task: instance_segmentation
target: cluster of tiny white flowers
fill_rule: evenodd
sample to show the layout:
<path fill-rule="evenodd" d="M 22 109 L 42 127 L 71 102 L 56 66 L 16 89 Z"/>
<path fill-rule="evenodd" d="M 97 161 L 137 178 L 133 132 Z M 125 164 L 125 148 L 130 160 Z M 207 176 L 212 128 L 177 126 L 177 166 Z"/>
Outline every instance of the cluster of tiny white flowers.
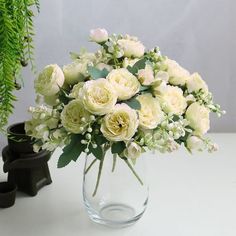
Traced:
<path fill-rule="evenodd" d="M 198 90 L 200 91 L 195 92 L 192 94 L 188 95 L 188 96 L 192 95 L 193 96 L 195 101 L 199 102 L 199 104 L 201 104 L 208 108 L 213 112 L 217 114 L 218 118 L 219 117 L 227 112 L 225 110 L 221 110 L 221 108 L 219 104 L 215 104 L 213 101 L 213 98 L 212 93 L 208 92 L 207 94 L 202 90 Z"/>

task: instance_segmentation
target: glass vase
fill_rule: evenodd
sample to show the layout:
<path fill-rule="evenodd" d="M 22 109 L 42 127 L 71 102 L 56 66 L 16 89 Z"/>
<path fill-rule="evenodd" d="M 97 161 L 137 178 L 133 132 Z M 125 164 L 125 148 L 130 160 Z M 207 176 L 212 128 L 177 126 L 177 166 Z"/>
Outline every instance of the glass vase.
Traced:
<path fill-rule="evenodd" d="M 146 180 L 146 171 L 145 158 L 140 157 L 137 159 L 135 164 L 131 161 L 127 159 L 122 159 L 108 151 L 104 156 L 104 158 L 100 160 L 95 159 L 92 155 L 87 156 L 85 162 L 83 185 L 83 193 L 84 203 L 89 216 L 92 221 L 112 227 L 125 227 L 133 224 L 141 218 L 146 208 L 148 200 L 148 186 Z"/>

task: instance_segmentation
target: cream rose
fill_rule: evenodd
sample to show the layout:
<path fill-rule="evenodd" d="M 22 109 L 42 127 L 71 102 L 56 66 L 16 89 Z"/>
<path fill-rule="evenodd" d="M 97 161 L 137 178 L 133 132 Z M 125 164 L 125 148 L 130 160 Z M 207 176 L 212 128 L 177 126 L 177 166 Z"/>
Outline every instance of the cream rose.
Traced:
<path fill-rule="evenodd" d="M 137 143 L 133 142 L 132 142 L 128 144 L 126 150 L 125 148 L 124 155 L 128 158 L 129 158 L 133 160 L 135 160 L 141 155 L 142 149 Z"/>
<path fill-rule="evenodd" d="M 138 78 L 141 84 L 145 86 L 150 85 L 154 80 L 154 74 L 151 66 L 150 65 L 146 65 L 145 69 L 142 69 L 138 71 Z"/>
<path fill-rule="evenodd" d="M 35 80 L 34 85 L 36 92 L 44 96 L 51 96 L 57 94 L 60 90 L 64 83 L 64 75 L 60 67 L 56 64 L 53 64 L 46 66 L 43 70 L 39 75 L 37 79 Z"/>
<path fill-rule="evenodd" d="M 127 57 L 135 57 L 139 58 L 143 56 L 144 54 L 145 48 L 143 44 L 135 38 L 129 37 L 130 38 L 121 39 L 117 41 L 118 44 L 124 52 L 124 56 Z"/>
<path fill-rule="evenodd" d="M 183 92 L 180 88 L 173 86 L 167 85 L 164 92 L 160 93 L 161 94 L 157 96 L 160 100 L 162 108 L 166 113 L 172 113 L 177 115 L 181 115 L 185 110 L 187 106 L 187 103 L 185 97 L 183 96 Z"/>
<path fill-rule="evenodd" d="M 81 98 L 80 97 L 80 91 L 82 88 L 84 84 L 84 82 L 79 82 L 79 83 L 74 85 L 72 89 L 70 95 L 69 93 L 69 97 L 77 99 Z"/>
<path fill-rule="evenodd" d="M 92 29 L 90 32 L 90 37 L 91 41 L 95 42 L 100 43 L 104 42 L 108 40 L 108 32 L 104 29 L 98 28 L 96 29 Z"/>
<path fill-rule="evenodd" d="M 107 114 L 104 118 L 102 122 L 101 129 L 101 131 L 106 138 L 111 141 L 128 141 L 132 138 L 136 131 L 138 126 L 138 117 L 136 111 L 130 108 L 128 105 L 124 104 L 117 104 L 114 108 L 112 112 Z"/>
<path fill-rule="evenodd" d="M 189 136 L 186 141 L 187 147 L 191 150 L 202 150 L 204 145 L 203 141 L 198 137 L 196 136 Z"/>
<path fill-rule="evenodd" d="M 66 105 L 63 110 L 61 114 L 61 119 L 63 127 L 68 131 L 72 133 L 82 133 L 86 127 L 87 126 L 87 122 L 85 122 L 89 120 L 91 114 L 86 110 L 85 109 L 82 102 L 81 101 L 76 99 L 77 100 L 73 100 Z"/>
<path fill-rule="evenodd" d="M 173 85 L 185 85 L 190 75 L 190 73 L 185 69 L 179 65 L 176 61 L 172 60 L 171 60 L 167 58 L 164 63 L 167 67 L 168 68 L 167 71 L 169 75 L 169 83 Z"/>
<path fill-rule="evenodd" d="M 208 93 L 208 87 L 204 80 L 201 77 L 198 73 L 193 73 L 190 77 L 188 81 L 187 82 L 187 86 L 188 92 L 196 92 L 200 90 L 201 89 L 206 93 Z"/>
<path fill-rule="evenodd" d="M 169 76 L 168 72 L 164 71 L 160 71 L 156 74 L 155 79 L 156 80 L 162 81 L 167 83 L 169 80 Z"/>
<path fill-rule="evenodd" d="M 210 126 L 209 113 L 211 112 L 205 106 L 198 104 L 200 103 L 194 102 L 196 103 L 192 103 L 188 108 L 186 112 L 185 118 L 189 121 L 189 125 L 194 129 L 194 134 L 201 136 L 207 132 L 209 130 Z"/>
<path fill-rule="evenodd" d="M 77 59 L 70 64 L 63 66 L 63 70 L 65 78 L 66 83 L 70 85 L 73 85 L 79 82 L 81 82 L 83 81 L 85 76 L 87 76 L 87 68 L 89 61 L 85 59 L 83 60 L 82 61 Z"/>
<path fill-rule="evenodd" d="M 102 79 L 93 80 L 85 82 L 85 83 L 81 90 L 80 91 L 80 96 L 84 105 L 85 109 L 92 113 L 96 115 L 103 115 L 109 113 L 114 107 L 117 101 L 117 95 L 115 90 L 109 81 L 105 79 L 101 78 Z"/>
<path fill-rule="evenodd" d="M 164 116 L 164 114 L 162 110 L 161 109 L 158 99 L 153 97 L 151 94 L 145 94 L 137 96 L 137 99 L 140 103 L 141 104 L 141 108 L 138 112 L 139 116 L 139 126 L 144 129 L 152 129 L 156 128 L 159 123 L 163 120 Z"/>
<path fill-rule="evenodd" d="M 53 95 L 51 96 L 44 96 L 44 101 L 47 105 L 52 106 L 53 106 L 57 105 L 60 101 L 57 95 Z"/>
<path fill-rule="evenodd" d="M 126 69 L 124 68 L 120 68 L 122 69 L 116 69 L 112 70 L 108 75 L 107 78 L 111 84 L 112 84 L 115 89 L 117 93 L 119 101 L 120 100 L 126 100 L 130 98 L 136 94 L 139 90 L 140 88 L 140 84 L 137 78 Z"/>

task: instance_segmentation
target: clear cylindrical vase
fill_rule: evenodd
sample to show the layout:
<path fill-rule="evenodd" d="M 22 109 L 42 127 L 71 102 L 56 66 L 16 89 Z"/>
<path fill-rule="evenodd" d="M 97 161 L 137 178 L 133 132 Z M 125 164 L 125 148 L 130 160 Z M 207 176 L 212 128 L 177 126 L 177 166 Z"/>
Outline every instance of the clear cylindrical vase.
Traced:
<path fill-rule="evenodd" d="M 131 225 L 141 218 L 146 208 L 148 200 L 148 186 L 146 180 L 146 171 L 145 158 L 139 157 L 134 163 L 128 159 L 122 159 L 113 155 L 109 152 L 107 152 L 103 160 L 97 160 L 91 155 L 86 157 L 84 172 L 83 191 L 84 203 L 89 216 L 92 221 L 112 227 L 123 227 Z"/>

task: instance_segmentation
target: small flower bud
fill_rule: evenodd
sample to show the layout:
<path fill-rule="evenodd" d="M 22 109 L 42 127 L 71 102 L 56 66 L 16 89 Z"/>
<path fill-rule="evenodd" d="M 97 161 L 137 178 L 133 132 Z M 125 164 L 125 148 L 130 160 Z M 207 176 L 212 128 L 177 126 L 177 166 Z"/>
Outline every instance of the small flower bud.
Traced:
<path fill-rule="evenodd" d="M 94 115 L 91 115 L 90 118 L 91 121 L 95 121 L 96 119 Z"/>
<path fill-rule="evenodd" d="M 97 148 L 97 144 L 92 144 L 92 146 L 94 149 Z"/>
<path fill-rule="evenodd" d="M 82 127 L 78 128 L 81 130 L 79 131 L 84 131 L 84 128 Z"/>
<path fill-rule="evenodd" d="M 92 132 L 92 128 L 90 127 L 86 130 L 91 133 Z"/>
<path fill-rule="evenodd" d="M 86 137 L 86 139 L 90 140 L 91 138 L 91 134 L 87 133 L 85 137 Z"/>
<path fill-rule="evenodd" d="M 83 122 L 87 121 L 86 120 L 85 117 L 82 117 L 81 120 Z"/>
<path fill-rule="evenodd" d="M 85 150 L 85 153 L 88 153 L 89 151 L 89 149 L 87 147 Z"/>
<path fill-rule="evenodd" d="M 85 140 L 81 140 L 82 145 L 83 144 L 87 144 L 87 141 Z"/>

